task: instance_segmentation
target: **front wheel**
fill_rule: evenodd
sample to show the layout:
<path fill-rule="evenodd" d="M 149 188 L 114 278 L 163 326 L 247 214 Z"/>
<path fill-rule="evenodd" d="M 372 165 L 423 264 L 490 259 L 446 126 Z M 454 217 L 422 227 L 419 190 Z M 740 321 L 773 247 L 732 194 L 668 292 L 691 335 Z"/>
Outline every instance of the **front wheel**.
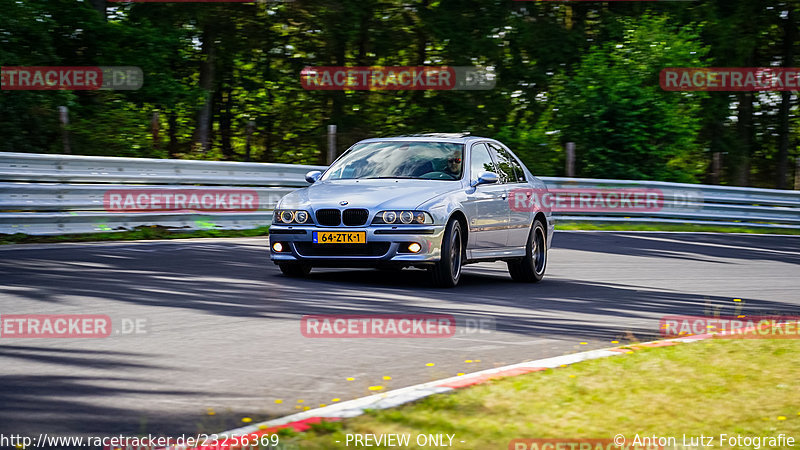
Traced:
<path fill-rule="evenodd" d="M 547 260 L 547 256 L 546 233 L 544 224 L 540 221 L 536 219 L 531 230 L 526 247 L 526 256 L 520 260 L 512 261 L 508 261 L 508 269 L 513 281 L 535 283 L 541 281 L 544 276 Z"/>
<path fill-rule="evenodd" d="M 282 273 L 286 276 L 292 278 L 301 278 L 305 277 L 310 274 L 311 270 L 311 266 L 303 264 L 288 264 L 284 263 L 278 265 Z"/>
<path fill-rule="evenodd" d="M 430 271 L 433 284 L 438 287 L 453 287 L 457 285 L 460 279 L 463 260 L 462 230 L 459 220 L 452 220 L 448 225 L 442 241 L 441 258 Z"/>

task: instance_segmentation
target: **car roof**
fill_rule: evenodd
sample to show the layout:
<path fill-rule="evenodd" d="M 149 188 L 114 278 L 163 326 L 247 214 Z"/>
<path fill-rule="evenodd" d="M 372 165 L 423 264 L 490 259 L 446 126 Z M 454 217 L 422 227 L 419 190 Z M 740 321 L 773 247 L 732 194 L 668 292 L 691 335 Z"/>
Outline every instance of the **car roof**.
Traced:
<path fill-rule="evenodd" d="M 399 141 L 434 142 L 443 142 L 464 144 L 470 141 L 477 140 L 494 140 L 492 139 L 469 135 L 468 133 L 425 133 L 423 134 L 417 134 L 397 136 L 378 138 L 370 138 L 359 141 L 359 143 L 384 142 L 389 141 Z"/>

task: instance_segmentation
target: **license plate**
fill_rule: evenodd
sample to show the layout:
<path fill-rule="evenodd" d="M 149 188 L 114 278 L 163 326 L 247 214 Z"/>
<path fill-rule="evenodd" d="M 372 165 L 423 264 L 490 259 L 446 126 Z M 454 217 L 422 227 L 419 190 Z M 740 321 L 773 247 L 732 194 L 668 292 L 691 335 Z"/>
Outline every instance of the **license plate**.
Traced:
<path fill-rule="evenodd" d="M 319 244 L 366 244 L 366 232 L 362 231 L 356 232 L 325 232 L 313 231 L 313 242 Z"/>

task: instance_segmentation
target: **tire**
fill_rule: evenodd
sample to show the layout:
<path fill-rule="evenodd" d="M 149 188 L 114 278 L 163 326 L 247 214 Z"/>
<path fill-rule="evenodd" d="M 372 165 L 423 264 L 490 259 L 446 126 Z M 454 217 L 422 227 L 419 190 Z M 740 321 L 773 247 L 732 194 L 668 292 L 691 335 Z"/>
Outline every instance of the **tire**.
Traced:
<path fill-rule="evenodd" d="M 540 221 L 536 219 L 531 229 L 526 247 L 526 256 L 519 260 L 508 262 L 508 270 L 513 280 L 519 282 L 535 283 L 542 280 L 545 273 L 547 261 L 547 235 L 544 224 Z"/>
<path fill-rule="evenodd" d="M 464 253 L 461 223 L 457 220 L 451 220 L 448 224 L 442 241 L 441 258 L 430 270 L 431 280 L 434 286 L 438 287 L 449 288 L 454 287 L 459 283 L 464 257 Z"/>
<path fill-rule="evenodd" d="M 311 266 L 303 264 L 285 264 L 278 264 L 281 271 L 283 275 L 292 278 L 302 278 L 308 276 L 311 271 Z"/>

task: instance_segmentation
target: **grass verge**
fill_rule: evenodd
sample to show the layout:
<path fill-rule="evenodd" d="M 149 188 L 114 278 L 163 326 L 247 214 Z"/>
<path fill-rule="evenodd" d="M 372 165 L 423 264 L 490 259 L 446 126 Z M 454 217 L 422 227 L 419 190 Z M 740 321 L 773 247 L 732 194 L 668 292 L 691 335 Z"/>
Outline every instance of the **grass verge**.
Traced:
<path fill-rule="evenodd" d="M 647 224 L 629 223 L 611 224 L 595 223 L 573 222 L 556 222 L 555 230 L 585 230 L 608 231 L 664 231 L 687 232 L 706 232 L 729 233 L 800 235 L 800 227 L 796 228 L 779 228 L 781 229 L 742 227 L 701 225 L 689 224 Z"/>
<path fill-rule="evenodd" d="M 631 442 L 635 436 L 675 436 L 680 445 L 683 436 L 713 436 L 715 448 L 753 448 L 720 445 L 719 435 L 776 436 L 782 432 L 800 442 L 800 383 L 800 340 L 782 340 L 715 340 L 675 346 L 641 350 L 634 353 L 584 362 L 566 367 L 504 379 L 446 394 L 437 395 L 391 410 L 373 411 L 359 417 L 314 428 L 309 432 L 282 440 L 291 448 L 313 449 L 344 448 L 347 433 L 387 434 L 410 433 L 412 445 L 418 434 L 455 434 L 454 449 L 505 449 L 514 438 L 609 439 L 621 433 Z"/>
<path fill-rule="evenodd" d="M 0 245 L 7 244 L 79 242 L 104 241 L 146 240 L 218 237 L 247 237 L 268 235 L 269 226 L 248 230 L 194 230 L 190 231 L 176 230 L 159 226 L 147 226 L 128 231 L 101 233 L 73 234 L 50 236 L 27 235 L 22 233 L 10 235 L 6 234 L 0 234 Z M 741 227 L 730 227 L 683 224 L 600 224 L 569 222 L 556 222 L 556 230 L 633 231 L 668 231 L 691 232 L 746 233 L 800 235 L 800 228 L 792 229 L 761 229 Z"/>
<path fill-rule="evenodd" d="M 0 234 L 0 244 L 54 243 L 71 242 L 106 241 L 145 240 L 174 239 L 221 237 L 245 237 L 262 236 L 268 234 L 269 226 L 246 230 L 215 230 L 217 229 L 183 231 L 157 226 L 142 226 L 130 231 L 100 233 L 72 234 L 49 236 L 26 235 L 21 233 L 12 235 Z"/>

